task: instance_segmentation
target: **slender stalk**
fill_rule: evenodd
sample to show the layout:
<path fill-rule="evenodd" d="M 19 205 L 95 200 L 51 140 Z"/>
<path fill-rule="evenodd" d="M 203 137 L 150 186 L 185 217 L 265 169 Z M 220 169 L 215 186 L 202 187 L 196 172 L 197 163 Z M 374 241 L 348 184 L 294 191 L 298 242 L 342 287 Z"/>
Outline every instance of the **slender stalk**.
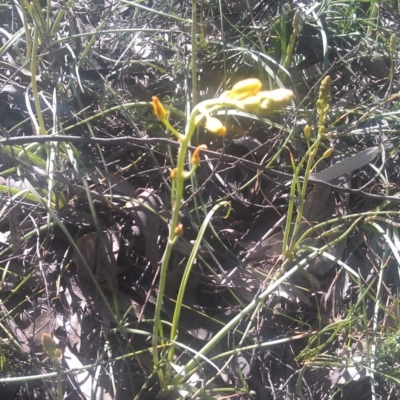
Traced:
<path fill-rule="evenodd" d="M 192 20 L 191 39 L 192 55 L 191 53 L 192 85 L 192 110 L 197 103 L 197 36 L 197 0 L 192 0 Z"/>

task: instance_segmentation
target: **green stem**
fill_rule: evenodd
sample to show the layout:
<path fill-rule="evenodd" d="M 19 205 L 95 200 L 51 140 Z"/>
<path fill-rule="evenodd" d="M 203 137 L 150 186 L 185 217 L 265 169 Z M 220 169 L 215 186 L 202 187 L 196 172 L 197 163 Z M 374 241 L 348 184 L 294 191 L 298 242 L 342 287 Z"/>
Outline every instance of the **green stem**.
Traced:
<path fill-rule="evenodd" d="M 192 72 L 192 109 L 197 103 L 197 40 L 196 35 L 197 29 L 197 0 L 192 0 L 192 23 L 191 38 L 192 54 L 191 58 Z"/>
<path fill-rule="evenodd" d="M 167 365 L 166 377 L 160 367 L 160 360 L 158 352 L 158 346 L 159 336 L 163 336 L 163 330 L 161 320 L 161 314 L 163 299 L 166 283 L 166 277 L 170 258 L 174 244 L 176 240 L 176 235 L 175 230 L 179 221 L 179 214 L 183 197 L 184 181 L 184 168 L 188 146 L 196 127 L 196 123 L 195 119 L 197 112 L 196 107 L 192 113 L 186 131 L 186 135 L 182 137 L 183 139 L 179 148 L 177 164 L 177 172 L 174 184 L 172 186 L 171 197 L 172 213 L 169 231 L 168 241 L 166 247 L 162 260 L 160 271 L 159 285 L 154 319 L 152 345 L 153 349 L 153 359 L 154 367 L 157 371 L 161 387 L 166 388 L 171 368 Z"/>
<path fill-rule="evenodd" d="M 178 327 L 183 300 L 192 267 L 194 263 L 198 253 L 202 239 L 207 228 L 213 216 L 218 209 L 222 206 L 226 206 L 231 207 L 229 202 L 223 201 L 213 207 L 204 220 L 200 229 L 186 266 L 182 279 L 178 294 L 176 301 L 175 309 L 172 324 L 170 338 L 175 341 L 177 340 L 177 335 Z M 173 361 L 175 347 L 173 344 L 170 348 L 168 356 L 168 361 L 171 362 Z"/>

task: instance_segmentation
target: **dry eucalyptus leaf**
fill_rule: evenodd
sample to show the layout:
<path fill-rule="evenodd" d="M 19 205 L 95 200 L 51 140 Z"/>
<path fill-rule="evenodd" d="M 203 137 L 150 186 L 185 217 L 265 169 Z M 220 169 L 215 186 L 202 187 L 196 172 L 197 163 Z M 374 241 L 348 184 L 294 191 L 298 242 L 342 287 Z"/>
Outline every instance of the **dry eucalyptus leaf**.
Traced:
<path fill-rule="evenodd" d="M 54 330 L 58 328 L 59 324 L 52 311 L 47 311 L 42 314 L 23 331 L 26 336 L 31 342 L 35 347 L 40 345 L 43 334 L 51 334 Z"/>
<path fill-rule="evenodd" d="M 9 330 L 24 351 L 24 352 L 28 354 L 32 351 L 29 345 L 29 341 L 25 334 L 18 326 L 12 318 L 11 318 L 9 313 L 5 306 L 1 303 L 1 299 L 0 302 L 0 319 L 4 321 L 5 321 L 6 324 Z"/>
<path fill-rule="evenodd" d="M 75 347 L 77 352 L 79 353 L 80 352 L 81 344 L 82 322 L 80 316 L 77 311 L 74 314 L 70 315 L 69 322 L 67 326 L 67 335 L 68 341 L 72 349 Z"/>
<path fill-rule="evenodd" d="M 334 179 L 346 174 L 354 171 L 363 167 L 368 164 L 378 155 L 379 151 L 379 147 L 374 147 L 361 151 L 354 155 L 343 160 L 324 170 L 320 172 L 314 173 L 309 176 L 310 182 L 318 180 L 326 182 L 332 181 Z"/>
<path fill-rule="evenodd" d="M 117 271 L 116 264 L 120 246 L 120 226 L 116 223 L 113 227 L 102 233 L 101 239 L 99 239 L 97 232 L 90 233 L 79 238 L 76 242 L 76 244 L 88 266 L 96 278 L 99 284 L 104 285 L 107 287 L 112 283 L 114 287 L 117 287 L 116 278 Z M 90 276 L 87 271 L 86 267 L 77 252 L 74 252 L 72 260 L 77 266 L 79 278 L 83 280 L 90 280 Z"/>
<path fill-rule="evenodd" d="M 144 237 L 145 241 L 145 255 L 154 269 L 156 269 L 160 258 L 157 242 L 160 224 L 160 219 L 157 213 L 159 212 L 162 204 L 160 198 L 153 192 L 145 190 L 137 197 L 137 202 L 127 202 L 126 206 L 135 222 L 136 226 Z"/>
<path fill-rule="evenodd" d="M 303 213 L 302 217 L 305 224 L 302 230 L 306 229 L 308 225 L 319 223 L 331 218 L 335 212 L 335 204 L 334 195 L 330 188 L 324 187 L 320 185 L 315 185 L 307 197 L 304 203 Z"/>

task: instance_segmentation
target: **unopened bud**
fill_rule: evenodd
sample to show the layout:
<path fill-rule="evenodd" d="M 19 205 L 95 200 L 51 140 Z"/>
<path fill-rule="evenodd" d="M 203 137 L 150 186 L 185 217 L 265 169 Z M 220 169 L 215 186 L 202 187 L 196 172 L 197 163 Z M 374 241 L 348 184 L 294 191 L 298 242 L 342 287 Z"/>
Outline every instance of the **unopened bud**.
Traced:
<path fill-rule="evenodd" d="M 264 110 L 278 110 L 290 104 L 294 97 L 294 93 L 290 90 L 281 88 L 282 89 L 277 89 L 270 91 L 261 92 L 257 97 L 262 98 L 261 107 Z"/>
<path fill-rule="evenodd" d="M 178 178 L 178 167 L 177 169 L 176 167 L 172 169 L 170 175 L 171 180 L 174 180 Z M 184 180 L 188 178 L 190 175 L 191 174 L 187 171 L 183 171 L 180 177 Z"/>
<path fill-rule="evenodd" d="M 240 81 L 233 86 L 231 91 L 228 94 L 228 98 L 237 100 L 241 100 L 246 98 L 252 96 L 256 95 L 262 88 L 262 84 L 260 80 L 255 78 L 251 78 Z"/>
<path fill-rule="evenodd" d="M 393 56 L 395 54 L 396 48 L 396 35 L 397 34 L 393 33 L 390 38 L 390 42 L 389 46 L 390 54 Z"/>
<path fill-rule="evenodd" d="M 177 236 L 182 236 L 183 232 L 183 226 L 180 222 L 176 227 L 174 231 L 174 234 Z"/>
<path fill-rule="evenodd" d="M 293 25 L 294 30 L 296 33 L 300 31 L 300 30 L 302 19 L 300 10 L 297 10 L 294 15 L 293 22 L 292 27 Z"/>
<path fill-rule="evenodd" d="M 333 152 L 333 148 L 330 148 L 328 149 L 324 152 L 322 157 L 323 159 L 327 159 L 330 158 Z"/>
<path fill-rule="evenodd" d="M 214 134 L 218 136 L 225 136 L 227 132 L 226 128 L 219 119 L 218 119 L 214 117 L 209 117 L 206 122 L 205 127 L 209 132 Z"/>
<path fill-rule="evenodd" d="M 306 139 L 309 139 L 311 136 L 311 127 L 308 125 L 307 125 L 304 127 L 303 134 Z"/>
<path fill-rule="evenodd" d="M 177 169 L 176 167 L 172 169 L 170 175 L 171 180 L 175 180 L 177 176 L 178 168 Z"/>
<path fill-rule="evenodd" d="M 237 102 L 237 107 L 241 110 L 248 112 L 257 114 L 260 108 L 260 98 L 257 96 L 251 96 L 247 98 Z"/>
<path fill-rule="evenodd" d="M 197 166 L 199 165 L 201 160 L 200 159 L 200 152 L 203 150 L 207 150 L 207 146 L 205 145 L 199 145 L 194 151 L 192 156 L 191 159 L 192 164 Z"/>
<path fill-rule="evenodd" d="M 164 107 L 160 101 L 157 96 L 153 96 L 152 99 L 152 103 L 153 111 L 157 119 L 161 121 L 165 120 L 167 116 L 167 113 Z"/>

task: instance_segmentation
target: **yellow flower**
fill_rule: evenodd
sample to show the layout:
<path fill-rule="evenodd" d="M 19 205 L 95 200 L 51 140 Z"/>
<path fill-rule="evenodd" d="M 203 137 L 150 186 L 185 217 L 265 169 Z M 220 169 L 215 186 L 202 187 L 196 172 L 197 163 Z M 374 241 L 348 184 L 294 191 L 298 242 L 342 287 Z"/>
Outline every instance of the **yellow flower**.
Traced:
<path fill-rule="evenodd" d="M 241 100 L 257 94 L 262 88 L 262 84 L 260 80 L 255 78 L 250 78 L 237 82 L 232 88 L 232 90 L 227 93 L 227 97 L 231 99 L 237 100 Z"/>
<path fill-rule="evenodd" d="M 279 110 L 285 106 L 290 104 L 294 97 L 294 93 L 290 90 L 281 88 L 282 89 L 276 89 L 271 91 L 267 91 L 261 92 L 257 95 L 261 100 L 261 109 L 269 111 Z"/>
<path fill-rule="evenodd" d="M 165 120 L 167 116 L 167 112 L 162 104 L 158 98 L 159 97 L 153 96 L 152 99 L 152 103 L 153 111 L 157 119 L 161 121 Z"/>
<path fill-rule="evenodd" d="M 205 145 L 199 145 L 194 151 L 192 156 L 191 159 L 192 164 L 197 166 L 199 165 L 201 160 L 200 159 L 200 152 L 203 150 L 207 150 L 207 146 Z"/>
<path fill-rule="evenodd" d="M 227 132 L 226 128 L 219 119 L 218 119 L 214 117 L 209 117 L 205 125 L 206 129 L 210 132 L 218 136 L 225 136 Z"/>
<path fill-rule="evenodd" d="M 248 112 L 254 113 L 256 114 L 259 112 L 260 108 L 260 98 L 257 96 L 251 96 L 237 102 L 237 107 L 242 110 Z"/>

